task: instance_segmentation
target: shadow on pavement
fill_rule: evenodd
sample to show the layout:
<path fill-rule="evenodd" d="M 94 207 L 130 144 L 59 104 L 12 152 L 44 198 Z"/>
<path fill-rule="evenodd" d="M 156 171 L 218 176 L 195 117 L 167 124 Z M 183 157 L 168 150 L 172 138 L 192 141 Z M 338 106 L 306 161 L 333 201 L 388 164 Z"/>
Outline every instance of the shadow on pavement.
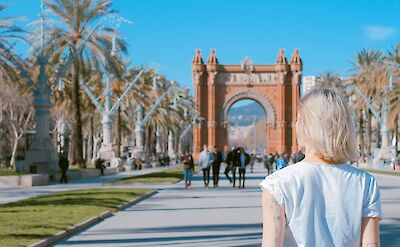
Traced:
<path fill-rule="evenodd" d="M 247 240 L 256 240 L 261 238 L 262 233 L 261 232 L 257 233 L 252 233 L 230 234 L 215 234 L 211 235 L 191 236 L 169 237 L 141 238 L 113 239 L 109 239 L 89 240 L 91 239 L 83 240 L 70 240 L 64 245 L 90 245 L 111 244 L 115 245 L 120 244 L 149 244 L 152 246 L 156 246 L 168 244 L 168 245 L 181 244 L 186 241 L 192 245 L 198 243 L 205 243 L 209 241 L 215 244 L 216 241 L 227 242 L 235 241 L 240 240 L 240 241 Z M 241 246 L 260 246 L 258 245 L 238 245 Z"/>

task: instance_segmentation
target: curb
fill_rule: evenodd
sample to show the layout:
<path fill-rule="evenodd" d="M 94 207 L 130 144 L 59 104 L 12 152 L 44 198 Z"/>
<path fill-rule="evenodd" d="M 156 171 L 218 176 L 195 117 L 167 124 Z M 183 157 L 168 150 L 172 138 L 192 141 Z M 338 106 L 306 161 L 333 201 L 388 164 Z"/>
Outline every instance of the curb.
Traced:
<path fill-rule="evenodd" d="M 111 211 L 106 211 L 97 216 L 91 217 L 89 219 L 70 227 L 65 230 L 59 232 L 39 241 L 28 246 L 29 247 L 46 247 L 74 234 L 75 233 L 83 229 L 87 228 L 96 224 L 101 221 L 114 215 Z M 154 190 L 148 193 L 147 193 L 140 197 L 134 199 L 117 207 L 117 212 L 123 210 L 140 202 L 158 193 L 157 190 Z"/>

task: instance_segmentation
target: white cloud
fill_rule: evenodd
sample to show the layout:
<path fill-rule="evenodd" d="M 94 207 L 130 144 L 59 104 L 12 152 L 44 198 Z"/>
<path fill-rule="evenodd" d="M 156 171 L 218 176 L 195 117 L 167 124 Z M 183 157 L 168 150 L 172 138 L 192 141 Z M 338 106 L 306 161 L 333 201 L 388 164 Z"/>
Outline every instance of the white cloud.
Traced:
<path fill-rule="evenodd" d="M 366 37 L 370 40 L 374 41 L 378 41 L 385 40 L 392 37 L 397 34 L 397 30 L 395 28 L 387 26 L 375 25 L 369 25 L 364 27 L 364 33 Z"/>

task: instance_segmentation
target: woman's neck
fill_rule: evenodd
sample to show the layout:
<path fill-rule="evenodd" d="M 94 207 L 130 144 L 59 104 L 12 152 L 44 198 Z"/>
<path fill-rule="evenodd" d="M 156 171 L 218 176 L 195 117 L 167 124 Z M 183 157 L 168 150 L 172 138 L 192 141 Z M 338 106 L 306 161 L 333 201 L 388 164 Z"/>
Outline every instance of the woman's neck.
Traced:
<path fill-rule="evenodd" d="M 311 163 L 320 164 L 322 164 L 331 165 L 336 163 L 332 162 L 331 162 L 321 158 L 320 155 L 318 155 L 314 152 L 310 150 L 306 150 L 305 153 L 305 157 L 303 161 Z"/>

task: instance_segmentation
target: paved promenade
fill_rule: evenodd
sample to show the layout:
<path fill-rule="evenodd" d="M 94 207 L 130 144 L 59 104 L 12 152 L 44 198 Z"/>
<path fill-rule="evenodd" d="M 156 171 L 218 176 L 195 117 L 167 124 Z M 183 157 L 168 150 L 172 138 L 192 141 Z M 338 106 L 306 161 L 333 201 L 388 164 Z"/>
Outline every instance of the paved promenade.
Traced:
<path fill-rule="evenodd" d="M 214 246 L 222 247 L 227 246 L 260 246 L 262 225 L 260 198 L 261 194 L 257 184 L 264 178 L 264 170 L 259 167 L 254 174 L 249 174 L 246 189 L 234 189 L 228 186 L 228 181 L 224 179 L 220 182 L 220 188 L 215 188 L 203 189 L 200 175 L 195 175 L 194 188 L 190 190 L 183 190 L 183 183 L 160 187 L 158 194 L 124 211 L 119 212 L 114 216 L 60 243 L 55 246 L 111 246 L 115 247 L 124 246 Z M 400 237 L 399 233 L 400 225 L 400 178 L 396 177 L 376 175 L 382 191 L 382 196 L 384 219 L 381 226 L 382 246 L 400 246 Z"/>

